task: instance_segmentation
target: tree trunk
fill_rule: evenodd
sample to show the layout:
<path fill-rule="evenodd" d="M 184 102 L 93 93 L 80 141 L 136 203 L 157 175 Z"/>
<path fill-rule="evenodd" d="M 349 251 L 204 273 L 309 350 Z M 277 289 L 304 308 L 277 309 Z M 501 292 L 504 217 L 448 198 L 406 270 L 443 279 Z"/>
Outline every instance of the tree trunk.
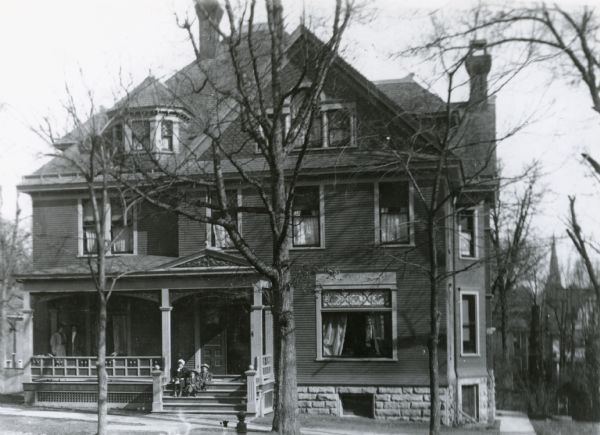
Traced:
<path fill-rule="evenodd" d="M 98 341 L 97 346 L 98 350 L 97 363 L 98 393 L 98 435 L 105 435 L 107 431 L 108 387 L 108 381 L 106 369 L 106 337 L 107 315 L 107 299 L 101 291 L 98 298 L 99 302 L 98 314 L 99 312 L 98 333 Z"/>
<path fill-rule="evenodd" d="M 276 364 L 276 380 L 277 384 L 274 407 L 273 430 L 279 434 L 294 435 L 301 433 L 296 419 L 297 411 L 297 382 L 295 336 L 295 323 L 293 307 L 293 288 L 291 284 L 290 270 L 284 269 L 280 275 L 280 281 L 273 290 L 274 297 L 279 299 L 279 304 L 275 304 L 279 308 L 274 316 L 275 342 L 276 355 L 274 359 Z"/>
<path fill-rule="evenodd" d="M 502 347 L 502 351 L 505 361 L 509 361 L 509 356 L 507 350 L 507 326 L 508 328 L 507 321 L 507 307 L 506 292 L 502 287 L 500 290 L 501 326 L 501 333 Z"/>
<path fill-rule="evenodd" d="M 430 398 L 430 435 L 436 435 L 440 433 L 440 413 L 439 382 L 438 347 L 439 339 L 440 313 L 438 307 L 437 274 L 438 267 L 436 230 L 434 220 L 436 216 L 431 216 L 428 224 L 429 240 L 430 272 L 430 338 L 428 342 L 429 358 Z"/>

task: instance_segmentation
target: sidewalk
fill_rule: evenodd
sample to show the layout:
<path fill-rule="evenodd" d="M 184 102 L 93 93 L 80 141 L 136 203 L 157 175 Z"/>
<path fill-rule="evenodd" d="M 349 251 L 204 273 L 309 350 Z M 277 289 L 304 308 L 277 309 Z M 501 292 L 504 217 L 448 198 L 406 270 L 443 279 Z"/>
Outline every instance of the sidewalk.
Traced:
<path fill-rule="evenodd" d="M 516 411 L 505 411 L 499 410 L 497 413 L 497 419 L 500 420 L 500 434 L 526 435 L 536 435 L 533 427 L 526 414 Z"/>

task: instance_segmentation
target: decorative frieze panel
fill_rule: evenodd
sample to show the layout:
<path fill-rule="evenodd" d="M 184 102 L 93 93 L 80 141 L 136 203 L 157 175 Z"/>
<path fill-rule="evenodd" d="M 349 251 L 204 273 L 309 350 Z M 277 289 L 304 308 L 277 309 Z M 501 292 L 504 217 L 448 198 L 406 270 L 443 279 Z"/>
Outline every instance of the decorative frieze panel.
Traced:
<path fill-rule="evenodd" d="M 360 308 L 364 307 L 377 308 L 387 308 L 391 307 L 391 299 L 390 290 L 381 289 L 383 290 L 375 289 L 377 290 L 331 290 L 323 291 L 321 299 L 323 308 Z"/>

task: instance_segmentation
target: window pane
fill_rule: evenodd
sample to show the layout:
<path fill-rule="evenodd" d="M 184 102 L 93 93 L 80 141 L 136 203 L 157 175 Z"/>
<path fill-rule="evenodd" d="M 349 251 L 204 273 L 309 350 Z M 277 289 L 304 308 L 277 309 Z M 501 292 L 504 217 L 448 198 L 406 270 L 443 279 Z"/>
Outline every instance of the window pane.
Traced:
<path fill-rule="evenodd" d="M 380 239 L 382 244 L 405 244 L 410 243 L 409 201 L 409 188 L 408 183 L 379 183 L 379 190 L 380 222 Z"/>
<path fill-rule="evenodd" d="M 391 312 L 355 312 L 349 311 L 344 313 L 322 312 L 322 353 L 324 357 L 333 357 L 364 358 L 375 357 L 392 358 L 392 341 Z"/>
<path fill-rule="evenodd" d="M 112 252 L 115 253 L 133 253 L 133 210 L 130 206 L 125 216 L 123 213 L 123 203 L 117 199 L 111 201 L 111 230 Z"/>
<path fill-rule="evenodd" d="M 319 187 L 315 186 L 303 187 L 297 187 L 295 191 L 292 218 L 293 242 L 293 246 L 320 246 L 320 210 Z"/>
<path fill-rule="evenodd" d="M 476 303 L 476 299 L 475 295 L 462 295 L 461 300 L 461 307 L 462 339 L 462 349 L 463 353 L 477 353 L 477 344 Z"/>
<path fill-rule="evenodd" d="M 118 147 L 122 147 L 123 143 L 124 136 L 123 135 L 123 125 L 121 124 L 116 124 L 113 128 L 113 145 L 117 146 Z"/>
<path fill-rule="evenodd" d="M 221 248 L 230 248 L 234 246 L 230 237 L 225 228 L 219 225 L 211 225 L 211 246 Z M 237 190 L 226 190 L 226 194 L 228 203 L 228 207 L 232 208 L 237 207 Z M 223 211 L 212 209 L 211 212 L 211 216 L 218 218 L 224 215 Z M 212 192 L 211 197 L 211 204 L 218 204 L 218 200 L 216 192 Z M 232 217 L 235 222 L 237 222 L 237 213 L 234 213 Z"/>
<path fill-rule="evenodd" d="M 163 120 L 161 123 L 161 150 L 173 151 L 173 121 Z"/>
<path fill-rule="evenodd" d="M 327 112 L 328 130 L 328 147 L 338 147 L 350 145 L 351 133 L 351 116 L 349 110 L 340 109 L 338 110 L 331 110 Z"/>
<path fill-rule="evenodd" d="M 459 247 L 461 256 L 471 257 L 475 257 L 475 217 L 474 210 L 463 210 L 459 212 Z"/>

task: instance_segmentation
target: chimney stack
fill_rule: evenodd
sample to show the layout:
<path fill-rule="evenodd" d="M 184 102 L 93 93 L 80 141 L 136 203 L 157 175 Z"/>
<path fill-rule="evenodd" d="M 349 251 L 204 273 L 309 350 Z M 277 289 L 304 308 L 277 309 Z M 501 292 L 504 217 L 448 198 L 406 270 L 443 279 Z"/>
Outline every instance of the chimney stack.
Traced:
<path fill-rule="evenodd" d="M 215 58 L 218 46 L 219 34 L 217 30 L 214 26 L 218 26 L 223 15 L 223 10 L 217 0 L 196 0 L 195 8 L 199 24 L 199 52 L 201 60 L 211 59 Z"/>
<path fill-rule="evenodd" d="M 465 65 L 470 78 L 470 95 L 469 102 L 476 104 L 483 102 L 488 98 L 488 88 L 487 77 L 491 68 L 491 57 L 487 52 L 487 44 L 486 40 L 473 40 L 470 45 L 470 52 L 466 59 Z"/>

